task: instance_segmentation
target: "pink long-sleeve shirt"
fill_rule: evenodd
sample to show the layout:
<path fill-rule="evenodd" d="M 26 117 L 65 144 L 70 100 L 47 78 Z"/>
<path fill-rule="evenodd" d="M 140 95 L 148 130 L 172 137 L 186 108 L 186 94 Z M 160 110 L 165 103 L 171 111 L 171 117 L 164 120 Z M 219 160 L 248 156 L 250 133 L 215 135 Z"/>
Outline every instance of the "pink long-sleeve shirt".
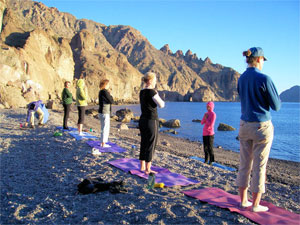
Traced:
<path fill-rule="evenodd" d="M 213 102 L 209 102 L 208 101 L 207 106 L 210 106 L 210 108 L 204 115 L 201 121 L 201 124 L 204 124 L 203 131 L 203 136 L 210 136 L 214 135 L 214 126 L 216 118 L 216 115 L 214 111 L 213 112 L 214 107 L 214 103 Z"/>

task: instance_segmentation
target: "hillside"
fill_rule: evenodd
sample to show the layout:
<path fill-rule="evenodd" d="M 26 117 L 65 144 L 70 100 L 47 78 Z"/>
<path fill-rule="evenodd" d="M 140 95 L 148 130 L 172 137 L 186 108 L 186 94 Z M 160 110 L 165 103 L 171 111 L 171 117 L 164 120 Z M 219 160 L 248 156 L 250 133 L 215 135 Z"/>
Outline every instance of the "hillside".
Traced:
<path fill-rule="evenodd" d="M 300 86 L 296 85 L 285 91 L 284 91 L 280 94 L 280 98 L 282 102 L 300 102 Z"/>
<path fill-rule="evenodd" d="M 69 13 L 63 13 L 52 7 L 48 7 L 43 4 L 29 0 L 0 0 L 0 20 L 2 27 L 0 27 L 1 36 L 0 45 L 0 71 L 3 78 L 0 82 L 0 107 L 22 107 L 32 100 L 41 99 L 45 101 L 52 100 L 59 101 L 64 80 L 69 80 L 73 82 L 73 86 L 71 90 L 74 95 L 76 81 L 81 75 L 85 79 L 89 95 L 89 102 L 96 102 L 99 90 L 98 86 L 101 79 L 108 78 L 111 82 L 111 93 L 118 102 L 137 102 L 140 88 L 142 75 L 150 70 L 158 74 L 158 89 L 164 98 L 169 101 L 237 101 L 236 85 L 239 75 L 234 69 L 217 64 L 213 64 L 208 57 L 204 60 L 200 59 L 189 50 L 184 55 L 180 49 L 175 53 L 171 52 L 167 44 L 160 49 L 156 49 L 139 31 L 129 26 L 108 26 L 86 19 L 79 20 Z"/>

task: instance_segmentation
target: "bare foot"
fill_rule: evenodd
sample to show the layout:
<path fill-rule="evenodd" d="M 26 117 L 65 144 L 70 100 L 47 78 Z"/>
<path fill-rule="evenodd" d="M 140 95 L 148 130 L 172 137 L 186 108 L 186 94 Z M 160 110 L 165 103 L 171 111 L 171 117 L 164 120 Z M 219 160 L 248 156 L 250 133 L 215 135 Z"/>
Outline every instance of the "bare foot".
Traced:
<path fill-rule="evenodd" d="M 151 170 L 149 171 L 145 171 L 146 174 L 148 174 L 152 173 L 157 174 L 158 172 Z"/>

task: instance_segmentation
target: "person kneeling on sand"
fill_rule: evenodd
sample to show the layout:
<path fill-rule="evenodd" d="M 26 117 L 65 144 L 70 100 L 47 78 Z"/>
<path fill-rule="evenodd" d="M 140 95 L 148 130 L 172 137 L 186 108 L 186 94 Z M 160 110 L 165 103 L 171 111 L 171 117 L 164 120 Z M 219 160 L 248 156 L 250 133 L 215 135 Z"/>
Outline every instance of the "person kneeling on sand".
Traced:
<path fill-rule="evenodd" d="M 42 102 L 40 99 L 39 101 L 35 101 L 28 104 L 27 107 L 27 114 L 26 121 L 24 125 L 26 128 L 28 125 L 28 123 L 30 123 L 30 127 L 33 128 L 34 128 L 34 116 L 36 112 L 38 114 L 39 124 L 37 125 L 41 126 L 45 125 L 43 123 L 44 117 L 44 113 L 41 108 Z"/>
<path fill-rule="evenodd" d="M 157 173 L 151 170 L 151 162 L 154 155 L 155 148 L 157 143 L 159 123 L 158 119 L 157 106 L 161 108 L 165 107 L 165 102 L 161 99 L 157 91 L 154 89 L 156 85 L 156 73 L 148 72 L 143 78 L 143 83 L 145 84 L 145 88 L 140 91 L 140 96 L 141 114 L 139 122 L 139 127 L 141 135 L 141 140 L 140 155 L 139 157 L 141 166 L 140 170 L 145 172 L 146 174 Z"/>

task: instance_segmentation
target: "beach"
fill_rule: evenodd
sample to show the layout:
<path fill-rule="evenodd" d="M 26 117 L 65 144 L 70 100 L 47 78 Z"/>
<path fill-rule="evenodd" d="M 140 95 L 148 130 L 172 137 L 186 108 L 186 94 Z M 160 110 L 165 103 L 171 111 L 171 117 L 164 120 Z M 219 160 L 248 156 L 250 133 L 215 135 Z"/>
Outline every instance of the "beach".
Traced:
<path fill-rule="evenodd" d="M 0 109 L 0 113 L 1 195 L 1 224 L 18 224 L 22 223 L 31 224 L 256 224 L 243 216 L 186 196 L 181 192 L 186 190 L 216 187 L 224 190 L 232 194 L 237 194 L 235 183 L 237 172 L 228 171 L 188 158 L 192 156 L 205 157 L 200 143 L 160 133 L 153 164 L 200 182 L 194 185 L 169 187 L 150 190 L 146 188 L 147 180 L 134 176 L 108 164 L 108 161 L 129 157 L 131 152 L 119 153 L 103 153 L 98 156 L 91 154 L 91 147 L 86 144 L 86 140 L 77 141 L 65 131 L 61 137 L 53 136 L 57 126 L 62 126 L 63 114 L 62 110 L 49 110 L 50 116 L 46 126 L 33 129 L 20 129 L 20 123 L 25 123 L 26 109 Z M 286 210 L 300 214 L 300 192 L 299 163 L 283 160 L 269 159 L 267 170 L 267 178 L 266 191 L 262 199 Z M 100 177 L 107 182 L 124 180 L 128 193 L 113 194 L 108 191 L 85 195 L 78 194 L 77 186 L 84 178 Z M 110 140 L 125 149 L 130 149 L 132 144 L 137 146 L 136 158 L 138 158 L 138 152 L 140 140 L 139 131 L 135 125 L 129 124 L 129 130 L 122 130 L 118 128 L 119 122 L 111 121 Z M 239 162 L 239 153 L 215 147 L 215 161 L 219 163 L 237 169 Z M 98 119 L 91 116 L 86 116 L 84 128 L 92 130 L 91 134 L 100 137 L 100 123 Z M 76 128 L 77 116 L 73 106 L 68 125 Z"/>

